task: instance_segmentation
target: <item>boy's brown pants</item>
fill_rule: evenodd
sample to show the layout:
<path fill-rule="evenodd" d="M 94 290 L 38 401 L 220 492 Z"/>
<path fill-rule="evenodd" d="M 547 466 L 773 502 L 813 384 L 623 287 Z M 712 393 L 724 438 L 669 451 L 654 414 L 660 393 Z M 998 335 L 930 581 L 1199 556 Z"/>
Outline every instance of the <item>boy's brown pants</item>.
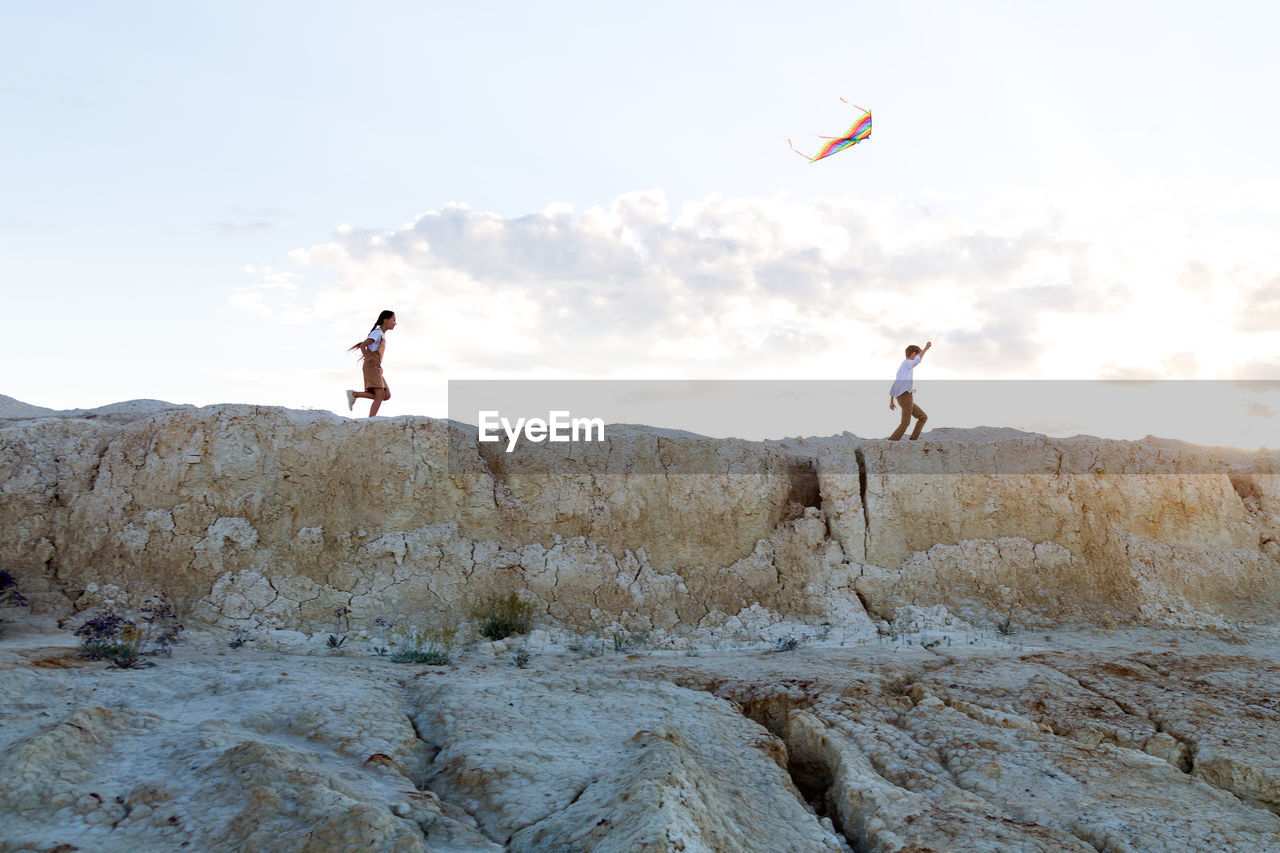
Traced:
<path fill-rule="evenodd" d="M 898 396 L 897 400 L 902 412 L 900 424 L 888 439 L 895 441 L 900 440 L 905 433 L 913 416 L 918 419 L 909 440 L 917 440 L 927 419 L 927 415 L 919 406 L 914 403 L 912 392 L 907 392 Z"/>

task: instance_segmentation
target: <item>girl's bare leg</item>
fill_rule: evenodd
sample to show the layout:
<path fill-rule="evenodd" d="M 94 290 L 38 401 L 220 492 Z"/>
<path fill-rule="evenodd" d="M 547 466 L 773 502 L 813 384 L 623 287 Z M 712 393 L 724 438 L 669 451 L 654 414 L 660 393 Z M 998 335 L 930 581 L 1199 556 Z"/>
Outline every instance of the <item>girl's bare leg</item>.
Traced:
<path fill-rule="evenodd" d="M 374 401 L 371 406 L 369 417 L 374 417 L 377 413 L 383 401 L 388 397 L 385 389 L 380 388 L 375 390 L 374 394 L 370 395 L 366 393 L 364 396 L 368 396 L 372 397 Z"/>

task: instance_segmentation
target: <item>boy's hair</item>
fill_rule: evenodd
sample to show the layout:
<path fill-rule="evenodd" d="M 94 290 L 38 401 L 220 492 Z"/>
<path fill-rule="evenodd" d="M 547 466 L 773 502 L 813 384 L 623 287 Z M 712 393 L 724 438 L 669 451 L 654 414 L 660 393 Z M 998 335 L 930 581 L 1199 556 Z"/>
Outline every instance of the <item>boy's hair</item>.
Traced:
<path fill-rule="evenodd" d="M 916 345 L 909 345 L 905 351 L 906 358 L 910 359 L 917 353 L 922 352 L 922 348 Z"/>

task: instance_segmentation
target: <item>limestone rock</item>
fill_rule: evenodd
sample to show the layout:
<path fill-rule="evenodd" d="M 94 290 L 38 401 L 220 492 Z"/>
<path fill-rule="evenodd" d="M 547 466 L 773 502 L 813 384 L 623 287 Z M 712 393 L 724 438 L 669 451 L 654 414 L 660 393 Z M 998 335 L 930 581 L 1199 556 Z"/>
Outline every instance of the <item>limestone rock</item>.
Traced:
<path fill-rule="evenodd" d="M 943 605 L 977 625 L 1016 612 L 1025 623 L 1102 618 L 1223 627 L 1238 619 L 1268 620 L 1280 602 L 1280 462 L 1273 454 L 1230 454 L 1156 441 L 1130 442 L 998 434 L 895 443 L 842 436 L 815 442 L 750 442 L 713 439 L 643 427 L 610 426 L 605 443 L 585 445 L 525 444 L 509 455 L 457 423 L 410 417 L 368 421 L 258 406 L 168 407 L 142 402 L 107 412 L 10 420 L 0 431 L 0 564 L 39 594 L 43 612 L 131 606 L 160 591 L 199 621 L 231 630 L 333 631 L 335 611 L 347 609 L 360 631 L 384 616 L 455 619 L 487 596 L 521 591 L 552 624 L 615 625 L 674 633 L 713 629 L 747 611 L 764 610 L 786 620 L 872 631 L 865 609 L 884 620 L 901 606 Z"/>
<path fill-rule="evenodd" d="M 7 783 L 0 787 L 1 849 L 53 849 L 60 844 L 105 851 L 178 849 L 186 844 L 213 851 L 372 850 L 403 852 L 437 850 L 493 851 L 499 849 L 480 834 L 470 816 L 419 786 L 431 754 L 415 734 L 399 690 L 361 668 L 332 669 L 309 659 L 261 655 L 256 659 L 205 652 L 169 659 L 153 669 L 118 671 L 93 662 L 74 670 L 43 668 L 0 652 L 0 713 L 7 723 L 0 741 L 0 769 Z M 43 708 L 69 708 L 62 720 L 50 720 Z"/>
<path fill-rule="evenodd" d="M 1266 851 L 1280 844 L 1274 757 L 1280 721 L 1263 696 L 1272 695 L 1275 666 L 1261 657 L 1130 653 L 1117 658 L 1098 653 L 960 654 L 950 660 L 935 653 L 811 650 L 744 661 L 741 656 L 706 656 L 680 662 L 632 663 L 623 670 L 632 676 L 647 674 L 727 698 L 785 740 L 792 775 L 807 798 L 832 817 L 856 849 L 904 851 L 931 849 L 954 851 L 1056 850 Z M 1203 748 L 1210 751 L 1209 765 L 1201 771 L 1196 757 Z"/>
<path fill-rule="evenodd" d="M 409 668 L 373 657 L 307 656 L 188 642 L 154 668 L 122 671 L 83 661 L 73 668 L 40 666 L 53 636 L 0 641 L 0 774 L 0 850 L 89 849 L 111 852 L 196 847 L 217 851 L 359 849 L 398 851 L 613 850 L 997 851 L 1140 850 L 1258 853 L 1280 849 L 1280 715 L 1274 705 L 1280 682 L 1274 634 L 1213 640 L 1213 634 L 1108 632 L 1092 628 L 1064 635 L 1055 650 L 1020 650 L 1011 645 L 810 644 L 783 651 L 745 650 L 565 657 L 543 646 L 535 669 L 496 664 L 482 645 L 463 651 L 455 667 Z"/>
<path fill-rule="evenodd" d="M 507 672 L 490 674 L 464 684 L 430 675 L 419 678 L 417 726 L 425 738 L 440 745 L 429 785 L 479 815 L 488 836 L 502 840 L 509 850 L 701 851 L 758 849 L 763 838 L 774 851 L 840 851 L 844 844 L 808 812 L 785 770 L 785 747 L 726 703 L 702 693 L 659 683 L 612 678 Z"/>

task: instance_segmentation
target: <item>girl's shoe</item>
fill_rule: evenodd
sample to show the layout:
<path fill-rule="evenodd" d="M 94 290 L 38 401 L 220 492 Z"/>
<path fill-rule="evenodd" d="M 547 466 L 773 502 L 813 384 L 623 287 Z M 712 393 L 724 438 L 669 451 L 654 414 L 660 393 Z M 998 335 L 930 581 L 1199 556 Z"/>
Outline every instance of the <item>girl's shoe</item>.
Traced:
<path fill-rule="evenodd" d="M 354 406 L 355 398 L 353 390 L 346 390 L 346 395 L 349 411 L 353 410 Z"/>

